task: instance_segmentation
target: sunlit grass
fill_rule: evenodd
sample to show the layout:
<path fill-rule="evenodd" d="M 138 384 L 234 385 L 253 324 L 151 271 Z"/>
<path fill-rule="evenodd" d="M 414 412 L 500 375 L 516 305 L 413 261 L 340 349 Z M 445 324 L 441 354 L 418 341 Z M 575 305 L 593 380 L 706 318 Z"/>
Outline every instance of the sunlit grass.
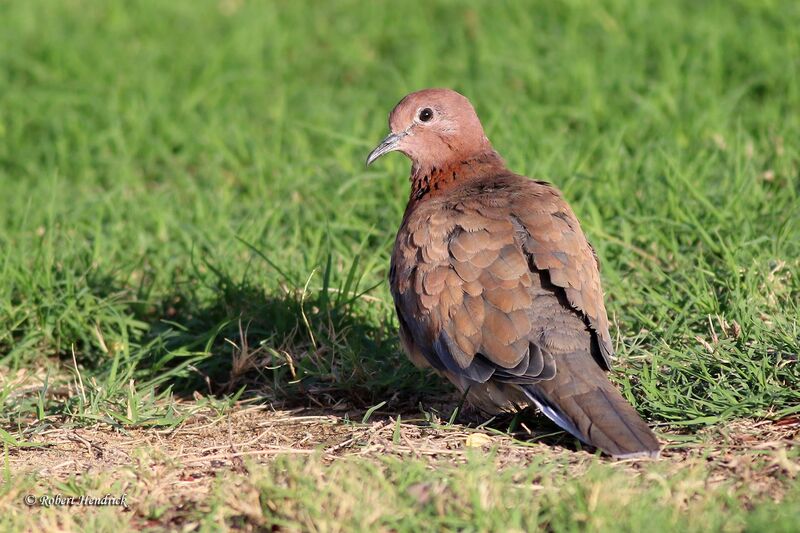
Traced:
<path fill-rule="evenodd" d="M 438 380 L 411 367 L 401 352 L 386 280 L 389 252 L 407 199 L 408 162 L 397 154 L 366 170 L 363 157 L 386 132 L 386 114 L 405 93 L 427 86 L 452 86 L 472 99 L 495 146 L 515 171 L 551 181 L 563 189 L 599 254 L 618 360 L 614 378 L 643 415 L 664 430 L 689 432 L 741 417 L 776 419 L 800 412 L 800 203 L 800 4 L 793 2 L 436 2 L 89 2 L 74 0 L 59 3 L 7 2 L 0 5 L 0 411 L 0 441 L 13 448 L 51 425 L 175 426 L 192 414 L 173 401 L 197 391 L 230 405 L 237 398 L 329 406 L 341 400 L 362 409 L 381 403 L 389 412 L 453 392 Z"/>

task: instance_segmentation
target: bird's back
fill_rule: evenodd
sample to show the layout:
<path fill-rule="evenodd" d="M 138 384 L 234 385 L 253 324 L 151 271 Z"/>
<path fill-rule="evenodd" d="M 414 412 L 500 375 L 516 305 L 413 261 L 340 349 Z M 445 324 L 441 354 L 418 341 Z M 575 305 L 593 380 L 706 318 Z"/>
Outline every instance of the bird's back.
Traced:
<path fill-rule="evenodd" d="M 412 359 L 435 368 L 463 390 L 470 389 L 470 399 L 486 411 L 497 412 L 529 403 L 536 404 L 551 418 L 579 438 L 622 456 L 642 448 L 649 453 L 659 445 L 647 427 L 604 376 L 612 351 L 597 262 L 574 214 L 557 190 L 549 184 L 506 172 L 474 177 L 446 190 L 411 200 L 398 234 L 392 258 L 391 287 L 401 324 L 401 338 Z M 626 422 L 615 429 L 605 429 L 627 442 L 617 445 L 593 421 L 585 409 L 606 412 L 609 401 L 614 413 L 624 412 Z"/>

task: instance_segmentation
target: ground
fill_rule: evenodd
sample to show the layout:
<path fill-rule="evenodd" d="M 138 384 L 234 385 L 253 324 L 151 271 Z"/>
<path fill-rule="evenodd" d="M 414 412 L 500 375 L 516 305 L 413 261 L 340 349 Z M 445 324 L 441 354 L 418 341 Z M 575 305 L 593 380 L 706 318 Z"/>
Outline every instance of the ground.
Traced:
<path fill-rule="evenodd" d="M 0 421 L 4 473 L 0 478 L 0 528 L 26 530 L 503 530 L 794 530 L 799 520 L 800 298 L 800 3 L 789 1 L 642 2 L 630 0 L 532 2 L 265 2 L 194 0 L 105 3 L 71 0 L 48 4 L 13 0 L 0 3 Z M 534 412 L 492 421 L 468 409 L 449 385 L 410 364 L 402 353 L 386 279 L 392 242 L 407 200 L 409 163 L 396 153 L 365 170 L 364 157 L 387 132 L 386 115 L 403 94 L 428 86 L 450 86 L 471 98 L 492 142 L 514 171 L 553 182 L 563 191 L 597 252 L 617 354 L 611 378 L 666 444 L 660 461 L 614 461 L 585 450 Z M 126 506 L 42 506 L 56 496 L 101 498 L 126 496 Z"/>
<path fill-rule="evenodd" d="M 777 521 L 788 527 L 798 517 L 796 509 L 776 507 L 775 503 L 796 497 L 800 458 L 796 444 L 800 429 L 798 417 L 777 422 L 739 423 L 704 432 L 696 442 L 669 444 L 659 461 L 610 461 L 576 449 L 569 439 L 549 440 L 523 430 L 513 433 L 446 422 L 435 416 L 395 418 L 374 411 L 366 422 L 362 413 L 301 410 L 277 411 L 265 406 L 242 406 L 222 413 L 212 410 L 197 412 L 182 425 L 163 430 L 143 429 L 116 430 L 103 424 L 79 429 L 52 428 L 41 432 L 36 440 L 44 446 L 18 449 L 7 457 L 7 467 L 27 481 L 5 489 L 1 499 L 11 512 L 5 519 L 14 526 L 56 526 L 67 530 L 94 518 L 108 528 L 116 524 L 143 528 L 166 524 L 184 529 L 227 527 L 249 530 L 278 525 L 293 529 L 326 530 L 474 527 L 478 529 L 529 530 L 533 527 L 615 529 L 619 519 L 633 529 L 646 526 L 652 530 L 759 529 Z M 100 510 L 89 507 L 46 507 L 42 495 L 80 496 L 89 492 L 96 497 L 125 494 L 127 506 Z M 704 515 L 719 505 L 731 507 L 727 515 Z M 39 498 L 29 509 L 19 505 L 29 494 Z M 644 493 L 655 500 L 651 505 L 640 501 Z M 662 520 L 650 525 L 653 512 Z"/>

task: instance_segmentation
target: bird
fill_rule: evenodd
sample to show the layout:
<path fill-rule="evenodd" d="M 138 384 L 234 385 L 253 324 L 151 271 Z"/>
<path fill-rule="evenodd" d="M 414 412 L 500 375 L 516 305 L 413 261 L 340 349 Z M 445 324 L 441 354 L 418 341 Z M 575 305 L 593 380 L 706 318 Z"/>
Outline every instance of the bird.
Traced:
<path fill-rule="evenodd" d="M 532 406 L 580 441 L 616 459 L 659 457 L 660 443 L 650 428 L 607 377 L 614 353 L 596 253 L 581 229 L 578 219 L 558 189 L 547 181 L 532 179 L 510 171 L 487 137 L 474 107 L 466 97 L 452 89 L 432 88 L 410 93 L 397 104 L 389 115 L 390 132 L 367 157 L 367 166 L 385 154 L 398 150 L 411 160 L 410 194 L 390 260 L 389 283 L 398 320 L 401 345 L 415 366 L 432 369 L 454 384 L 472 406 L 489 415 L 513 412 Z"/>

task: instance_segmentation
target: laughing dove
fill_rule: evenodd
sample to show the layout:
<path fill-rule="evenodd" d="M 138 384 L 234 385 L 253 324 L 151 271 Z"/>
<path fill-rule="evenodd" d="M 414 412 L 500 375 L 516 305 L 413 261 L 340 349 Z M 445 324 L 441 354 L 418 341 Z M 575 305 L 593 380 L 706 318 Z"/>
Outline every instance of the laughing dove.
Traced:
<path fill-rule="evenodd" d="M 448 89 L 428 89 L 410 94 L 400 101 L 388 117 L 391 132 L 367 158 L 368 165 L 387 152 L 400 151 L 411 159 L 411 193 L 391 256 L 390 285 L 400 325 L 400 337 L 405 350 L 416 365 L 433 368 L 466 393 L 467 400 L 490 415 L 535 405 L 551 420 L 583 442 L 618 458 L 658 456 L 660 446 L 652 431 L 606 377 L 613 351 L 596 257 L 569 205 L 553 185 L 512 173 L 492 147 L 470 102 L 463 95 Z"/>

